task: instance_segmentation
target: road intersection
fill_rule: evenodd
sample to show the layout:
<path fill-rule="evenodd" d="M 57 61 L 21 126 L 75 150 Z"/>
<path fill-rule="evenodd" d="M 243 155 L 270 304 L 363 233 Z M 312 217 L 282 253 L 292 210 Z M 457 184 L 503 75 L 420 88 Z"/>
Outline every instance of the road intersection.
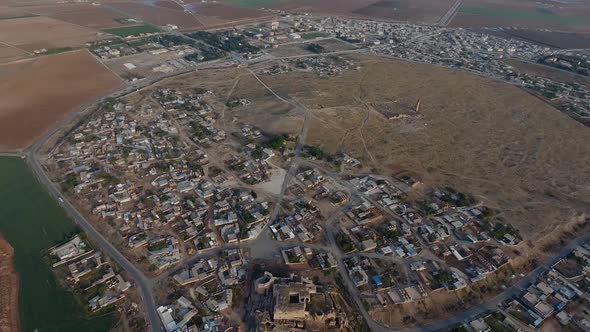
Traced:
<path fill-rule="evenodd" d="M 289 166 L 269 222 L 259 240 L 265 242 L 265 246 L 276 250 L 302 245 L 330 252 L 339 260 L 338 270 L 358 309 L 372 331 L 382 332 L 389 331 L 415 332 L 422 331 L 434 331 L 458 325 L 497 309 L 500 303 L 517 295 L 540 275 L 548 270 L 558 261 L 565 256 L 578 245 L 590 240 L 590 234 L 585 234 L 572 241 L 556 255 L 542 264 L 512 287 L 508 288 L 486 303 L 475 305 L 452 317 L 425 326 L 397 329 L 388 328 L 373 320 L 367 311 L 343 264 L 343 259 L 352 256 L 343 254 L 335 243 L 335 223 L 348 206 L 343 207 L 326 220 L 325 226 L 328 245 L 313 245 L 295 242 L 283 243 L 273 239 L 268 226 L 279 217 L 279 210 L 289 183 L 300 165 L 308 163 L 301 156 L 312 114 L 302 104 L 288 96 L 283 96 L 276 93 L 268 86 L 252 71 L 248 69 L 262 85 L 282 101 L 290 104 L 298 111 L 304 114 L 304 123 L 299 136 L 295 155 Z M 214 255 L 225 249 L 238 248 L 254 248 L 257 244 L 255 240 L 234 245 L 228 245 L 197 254 L 187 259 L 181 264 L 153 278 L 148 277 L 131 262 L 111 243 L 69 202 L 67 198 L 51 180 L 39 160 L 41 150 L 55 134 L 64 128 L 81 114 L 85 117 L 93 113 L 86 111 L 95 109 L 108 98 L 118 98 L 151 86 L 166 78 L 185 74 L 195 69 L 185 70 L 127 86 L 108 96 L 97 99 L 81 107 L 26 150 L 18 154 L 26 159 L 33 172 L 52 198 L 56 199 L 73 221 L 79 225 L 97 247 L 116 262 L 133 280 L 137 287 L 145 308 L 146 316 L 151 331 L 156 332 L 162 329 L 153 293 L 155 287 L 172 274 L 202 258 Z M 352 195 L 351 200 L 366 199 L 370 201 L 369 197 L 359 192 L 345 180 L 339 183 L 348 188 Z M 237 66 L 236 62 L 231 64 L 219 64 L 219 67 Z M 376 254 L 354 253 L 353 255 L 380 256 Z"/>

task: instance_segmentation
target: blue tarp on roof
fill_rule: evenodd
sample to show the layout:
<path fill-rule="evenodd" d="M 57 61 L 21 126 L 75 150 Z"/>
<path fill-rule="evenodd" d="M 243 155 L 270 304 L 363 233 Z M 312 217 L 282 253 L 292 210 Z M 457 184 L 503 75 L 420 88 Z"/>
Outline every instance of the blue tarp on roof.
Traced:
<path fill-rule="evenodd" d="M 377 286 L 382 286 L 382 281 L 379 276 L 376 275 L 372 277 L 373 280 Z"/>

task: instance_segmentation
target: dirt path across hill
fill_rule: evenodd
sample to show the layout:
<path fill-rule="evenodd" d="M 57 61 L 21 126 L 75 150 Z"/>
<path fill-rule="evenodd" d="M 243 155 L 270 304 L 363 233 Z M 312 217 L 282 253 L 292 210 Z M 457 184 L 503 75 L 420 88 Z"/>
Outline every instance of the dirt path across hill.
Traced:
<path fill-rule="evenodd" d="M 0 332 L 12 332 L 19 331 L 18 302 L 18 277 L 13 265 L 12 257 L 14 252 L 13 249 L 7 241 L 0 236 Z"/>

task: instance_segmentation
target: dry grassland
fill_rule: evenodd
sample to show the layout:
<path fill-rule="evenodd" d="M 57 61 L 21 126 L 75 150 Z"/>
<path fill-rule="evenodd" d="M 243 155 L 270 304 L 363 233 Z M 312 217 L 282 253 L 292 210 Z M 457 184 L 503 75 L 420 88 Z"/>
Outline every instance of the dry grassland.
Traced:
<path fill-rule="evenodd" d="M 521 230 L 523 235 L 530 238 L 552 229 L 554 225 L 567 222 L 575 213 L 590 206 L 590 147 L 586 143 L 590 138 L 587 128 L 516 87 L 465 73 L 437 67 L 366 57 L 362 57 L 362 70 L 347 72 L 332 79 L 319 79 L 312 73 L 293 72 L 278 76 L 267 76 L 263 79 L 273 88 L 281 89 L 309 107 L 314 114 L 307 143 L 317 145 L 330 152 L 344 151 L 362 159 L 366 165 L 386 174 L 402 170 L 410 171 L 430 185 L 450 184 L 460 189 L 474 194 L 488 205 L 502 210 L 501 216 Z M 388 120 L 368 105 L 375 102 L 388 102 L 401 112 L 411 110 L 418 99 L 421 99 L 421 115 L 417 118 L 401 120 Z"/>

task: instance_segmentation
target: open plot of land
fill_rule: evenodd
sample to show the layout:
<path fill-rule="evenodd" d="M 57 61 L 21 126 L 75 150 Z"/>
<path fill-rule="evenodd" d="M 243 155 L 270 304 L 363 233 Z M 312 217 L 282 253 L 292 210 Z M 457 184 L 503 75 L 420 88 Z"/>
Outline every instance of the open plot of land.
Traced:
<path fill-rule="evenodd" d="M 95 29 L 101 29 L 118 27 L 124 25 L 117 21 L 117 19 L 124 19 L 126 16 L 116 12 L 107 9 L 102 6 L 95 6 L 88 3 L 77 3 L 75 4 L 69 3 L 67 4 L 63 4 L 47 6 L 41 6 L 29 7 L 25 8 L 30 12 L 42 16 L 47 16 L 74 24 Z"/>
<path fill-rule="evenodd" d="M 559 32 L 538 30 L 518 29 L 509 29 L 511 30 L 491 31 L 486 29 L 486 32 L 498 35 L 504 38 L 517 38 L 557 48 L 568 49 L 590 48 L 590 33 L 577 33 Z"/>
<path fill-rule="evenodd" d="M 447 12 L 454 2 L 451 0 L 436 1 L 430 0 L 382 0 L 377 2 L 356 10 L 353 13 L 366 17 L 401 21 L 420 22 L 435 23 Z"/>
<path fill-rule="evenodd" d="M 23 50 L 9 46 L 0 44 L 0 64 L 20 59 L 28 55 L 28 53 Z"/>
<path fill-rule="evenodd" d="M 176 58 L 172 51 L 168 54 L 153 55 L 148 53 L 141 53 L 120 58 L 116 58 L 109 60 L 105 60 L 103 63 L 107 66 L 114 72 L 121 77 L 126 77 L 130 76 L 137 77 L 138 74 L 141 77 L 147 77 L 160 74 L 162 73 L 153 71 L 153 68 L 161 65 L 164 61 Z M 131 64 L 136 67 L 132 69 L 127 68 L 124 64 Z"/>
<path fill-rule="evenodd" d="M 187 1 L 191 10 L 198 14 L 203 23 L 208 26 L 215 25 L 225 24 L 236 21 L 244 21 L 250 19 L 258 18 L 269 15 L 267 12 L 253 8 L 245 8 L 237 6 L 230 6 L 219 3 L 202 3 L 198 1 L 190 3 L 192 1 Z"/>
<path fill-rule="evenodd" d="M 458 13 L 451 22 L 450 26 L 459 27 L 515 27 L 539 29 L 549 29 L 561 31 L 586 32 L 590 32 L 590 8 L 582 3 L 542 3 L 530 0 L 525 1 L 507 0 L 496 1 L 486 0 L 466 0 L 459 10 Z"/>
<path fill-rule="evenodd" d="M 20 18 L 34 16 L 34 15 L 27 11 L 22 9 L 5 6 L 0 5 L 0 20 L 15 18 Z"/>
<path fill-rule="evenodd" d="M 0 66 L 0 77 L 4 77 L 0 84 L 0 151 L 10 151 L 24 148 L 72 111 L 75 107 L 107 93 L 120 84 L 120 79 L 98 62 L 86 51 L 74 51 Z"/>
<path fill-rule="evenodd" d="M 356 47 L 338 39 L 323 39 L 318 41 L 311 40 L 307 43 L 291 43 L 279 46 L 279 47 L 270 49 L 266 52 L 278 57 L 312 54 L 314 53 L 306 49 L 309 43 L 319 44 L 324 48 L 325 52 L 333 52 L 347 50 L 351 50 Z"/>
<path fill-rule="evenodd" d="M 185 12 L 181 7 L 174 9 L 153 5 L 148 5 L 139 3 L 125 2 L 115 2 L 102 5 L 122 14 L 126 14 L 131 17 L 143 20 L 157 26 L 164 26 L 167 24 L 172 24 L 176 25 L 181 29 L 194 29 L 204 26 L 201 22 L 190 14 Z"/>
<path fill-rule="evenodd" d="M 262 77 L 268 85 L 289 94 L 309 107 L 314 112 L 307 142 L 331 153 L 343 151 L 363 160 L 365 164 L 386 174 L 401 170 L 411 170 L 427 184 L 440 185 L 449 184 L 463 191 L 473 193 L 488 205 L 500 209 L 503 217 L 530 237 L 536 236 L 558 224 L 568 221 L 574 212 L 587 209 L 590 199 L 590 147 L 585 143 L 590 137 L 586 128 L 538 99 L 515 87 L 462 72 L 436 67 L 358 56 L 363 69 L 348 71 L 339 76 L 327 79 L 316 79 L 315 74 L 294 71 L 286 74 Z M 369 106 L 373 103 L 388 102 L 401 111 L 413 108 L 418 99 L 422 100 L 420 116 L 405 120 L 388 120 Z"/>
<path fill-rule="evenodd" d="M 381 19 L 418 22 L 426 22 L 435 23 L 451 7 L 454 1 L 450 0 L 336 0 L 311 1 L 307 0 L 225 0 L 221 3 L 227 7 L 234 8 L 233 12 L 239 13 L 243 11 L 265 8 L 311 12 L 325 14 L 351 16 L 358 16 Z M 210 15 L 206 12 L 203 12 L 204 15 Z M 219 17 L 225 17 L 224 13 Z"/>
<path fill-rule="evenodd" d="M 506 59 L 505 62 L 509 65 L 515 67 L 518 71 L 527 73 L 527 74 L 545 77 L 557 82 L 569 83 L 574 82 L 584 85 L 590 90 L 590 77 L 586 77 L 579 75 L 566 71 L 540 64 L 527 63 L 516 60 L 510 59 Z"/>
<path fill-rule="evenodd" d="M 159 29 L 151 25 L 147 24 L 139 25 L 134 26 L 124 27 L 108 29 L 104 30 L 106 32 L 110 34 L 116 35 L 121 37 L 136 36 L 143 34 L 156 33 L 160 31 Z"/>
<path fill-rule="evenodd" d="M 48 49 L 66 47 L 78 47 L 83 45 L 87 42 L 105 38 L 96 31 L 47 17 L 31 17 L 29 18 L 20 18 L 16 19 L 0 20 L 0 42 L 8 44 L 28 51 L 32 51 L 44 48 Z"/>

